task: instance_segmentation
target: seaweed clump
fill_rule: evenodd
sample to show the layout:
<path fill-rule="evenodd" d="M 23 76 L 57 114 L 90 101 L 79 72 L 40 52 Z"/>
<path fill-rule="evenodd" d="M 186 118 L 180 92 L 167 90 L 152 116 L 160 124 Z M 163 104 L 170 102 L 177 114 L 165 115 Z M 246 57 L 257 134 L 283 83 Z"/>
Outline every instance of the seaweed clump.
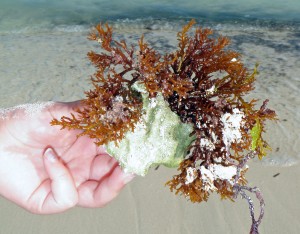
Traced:
<path fill-rule="evenodd" d="M 137 52 L 134 46 L 128 46 L 125 41 L 115 41 L 112 36 L 112 28 L 108 25 L 99 24 L 90 35 L 89 39 L 98 42 L 104 50 L 100 53 L 88 52 L 89 60 L 96 66 L 97 71 L 91 78 L 94 89 L 86 92 L 86 99 L 82 100 L 83 108 L 75 110 L 77 114 L 70 117 L 63 117 L 59 120 L 55 119 L 50 123 L 69 129 L 82 129 L 81 135 L 87 135 L 94 139 L 97 146 L 113 142 L 117 145 L 128 131 L 134 132 L 135 126 L 141 119 L 143 105 L 141 95 L 131 87 L 137 82 L 145 87 L 150 99 L 155 99 L 157 95 L 161 94 L 171 110 L 178 115 L 182 123 L 186 123 L 194 126 L 191 135 L 194 139 L 186 151 L 186 155 L 178 167 L 179 174 L 166 183 L 171 190 L 188 198 L 192 202 L 198 202 L 207 201 L 211 192 L 218 192 L 222 198 L 234 200 L 239 194 L 248 201 L 252 219 L 251 233 L 258 233 L 258 228 L 264 213 L 263 209 L 264 203 L 259 189 L 247 187 L 245 176 L 247 169 L 246 163 L 251 158 L 256 157 L 260 159 L 266 155 L 266 150 L 270 149 L 267 143 L 262 137 L 266 119 L 276 119 L 275 112 L 267 108 L 268 99 L 264 101 L 260 108 L 256 109 L 257 100 L 246 101 L 243 96 L 254 89 L 254 83 L 257 73 L 257 66 L 250 73 L 242 62 L 240 54 L 227 48 L 230 42 L 228 38 L 222 36 L 216 37 L 211 29 L 196 28 L 193 36 L 189 32 L 195 23 L 193 19 L 177 34 L 178 44 L 178 49 L 174 52 L 162 55 L 145 43 L 143 37 L 139 40 Z M 259 218 L 255 221 L 253 202 L 246 192 L 255 193 L 261 204 L 261 210 Z"/>

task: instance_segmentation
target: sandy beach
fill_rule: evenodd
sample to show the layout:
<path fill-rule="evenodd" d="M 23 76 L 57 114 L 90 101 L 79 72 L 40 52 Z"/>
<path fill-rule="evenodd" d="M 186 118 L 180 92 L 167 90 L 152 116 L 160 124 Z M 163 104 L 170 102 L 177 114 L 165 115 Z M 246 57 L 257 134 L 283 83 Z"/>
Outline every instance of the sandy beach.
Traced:
<path fill-rule="evenodd" d="M 207 203 L 197 204 L 192 204 L 182 197 L 178 197 L 168 191 L 164 184 L 176 171 L 165 168 L 160 168 L 156 171 L 152 171 L 145 177 L 139 177 L 133 180 L 122 192 L 118 198 L 104 208 L 92 209 L 75 208 L 61 214 L 43 216 L 31 214 L 4 199 L 0 199 L 1 213 L 1 234 L 12 233 L 43 233 L 48 234 L 61 233 L 68 234 L 74 233 L 78 234 L 83 233 L 95 234 L 102 233 L 116 234 L 121 233 L 166 234 L 223 233 L 249 233 L 250 219 L 247 202 L 239 198 L 236 202 L 226 201 L 221 201 L 217 195 L 211 197 Z M 260 233 L 283 233 L 296 234 L 299 230 L 300 205 L 298 201 L 299 197 L 300 185 L 298 180 L 300 176 L 299 166 L 285 167 L 269 167 L 252 164 L 248 173 L 248 177 L 251 186 L 255 185 L 261 188 L 266 203 L 264 219 L 260 227 Z M 272 177 L 278 173 L 280 173 L 277 177 Z"/>
<path fill-rule="evenodd" d="M 276 110 L 279 119 L 277 123 L 268 123 L 266 138 L 273 149 L 263 161 L 251 163 L 247 176 L 250 186 L 258 186 L 263 193 L 266 205 L 264 218 L 260 228 L 260 233 L 300 233 L 300 205 L 299 201 L 300 185 L 300 157 L 299 152 L 300 102 L 299 93 L 300 87 L 299 32 L 291 30 L 258 28 L 246 27 L 231 27 L 221 28 L 218 32 L 231 38 L 232 42 L 231 48 L 241 53 L 248 68 L 252 69 L 258 61 L 260 74 L 256 83 L 256 89 L 248 98 L 270 99 L 269 107 Z M 0 199 L 1 214 L 0 234 L 15 233 L 41 233 L 45 234 L 58 233 L 143 233 L 148 234 L 204 233 L 249 233 L 250 219 L 247 202 L 239 198 L 236 202 L 221 201 L 217 195 L 212 196 L 207 203 L 193 204 L 169 191 L 164 185 L 177 170 L 160 167 L 157 171 L 153 170 L 147 176 L 134 179 L 114 202 L 101 209 L 91 209 L 75 208 L 61 214 L 44 216 L 33 215 L 4 199 Z M 97 50 L 97 45 L 86 40 L 87 32 L 57 32 L 0 34 L 0 107 L 5 108 L 20 104 L 41 101 L 72 101 L 84 98 L 84 91 L 90 88 L 89 77 L 94 71 L 85 54 L 91 50 Z M 127 28 L 116 31 L 116 36 L 135 44 L 142 32 L 149 44 L 163 52 L 173 50 L 176 45 L 176 32 L 171 30 L 153 30 L 149 29 L 139 30 Z"/>

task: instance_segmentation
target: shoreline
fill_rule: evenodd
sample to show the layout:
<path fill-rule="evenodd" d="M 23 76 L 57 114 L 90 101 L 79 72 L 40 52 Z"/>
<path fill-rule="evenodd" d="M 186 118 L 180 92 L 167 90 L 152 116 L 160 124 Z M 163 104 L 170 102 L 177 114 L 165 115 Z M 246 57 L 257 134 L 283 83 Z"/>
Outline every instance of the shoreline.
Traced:
<path fill-rule="evenodd" d="M 272 32 L 282 32 L 299 33 L 300 29 L 300 20 L 287 20 L 265 19 L 249 19 L 247 18 L 218 20 L 216 19 L 207 19 L 196 17 L 186 17 L 164 18 L 147 17 L 145 18 L 133 18 L 107 19 L 99 19 L 99 21 L 82 24 L 56 24 L 51 23 L 43 25 L 30 25 L 20 28 L 12 26 L 5 28 L 0 26 L 0 36 L 15 34 L 25 35 L 56 34 L 64 33 L 62 34 L 75 33 L 88 33 L 92 27 L 100 23 L 107 23 L 113 27 L 115 31 L 126 33 L 131 32 L 135 33 L 143 31 L 145 32 L 154 31 L 159 32 L 159 31 L 177 32 L 192 19 L 196 20 L 198 26 L 206 28 L 211 28 L 216 31 L 236 31 L 245 32 L 249 30 L 251 31 Z"/>

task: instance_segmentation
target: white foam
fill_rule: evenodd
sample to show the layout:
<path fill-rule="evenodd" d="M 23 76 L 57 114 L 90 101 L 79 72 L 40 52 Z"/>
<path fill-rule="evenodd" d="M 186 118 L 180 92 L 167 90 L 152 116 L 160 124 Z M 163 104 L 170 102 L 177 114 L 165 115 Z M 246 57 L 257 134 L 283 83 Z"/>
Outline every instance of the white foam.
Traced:
<path fill-rule="evenodd" d="M 201 177 L 202 181 L 204 185 L 204 188 L 206 191 L 211 190 L 216 191 L 216 187 L 214 185 L 214 181 L 218 179 L 223 180 L 227 180 L 232 186 L 234 183 L 234 178 L 232 178 L 236 175 L 237 169 L 235 166 L 224 166 L 220 164 L 210 164 L 207 169 L 203 166 L 200 167 Z"/>
<path fill-rule="evenodd" d="M 215 145 L 208 139 L 206 138 L 201 138 L 200 141 L 200 147 L 203 149 L 204 148 L 210 151 L 213 151 L 215 149 Z"/>
<path fill-rule="evenodd" d="M 207 169 L 203 166 L 200 167 L 201 177 L 202 181 L 204 185 L 204 189 L 207 191 L 210 190 L 216 191 L 216 187 L 214 185 L 214 181 L 215 177 L 213 173 L 208 169 Z"/>
<path fill-rule="evenodd" d="M 13 107 L 2 109 L 0 109 L 0 119 L 5 119 L 12 118 L 14 119 L 19 118 L 25 115 L 27 117 L 31 118 L 35 116 L 35 115 L 39 113 L 45 108 L 50 106 L 54 104 L 54 102 L 36 102 L 38 103 L 27 104 L 23 104 Z"/>
<path fill-rule="evenodd" d="M 223 141 L 226 147 L 227 155 L 228 157 L 231 144 L 235 142 L 240 142 L 242 135 L 240 129 L 240 128 L 243 124 L 243 121 L 244 113 L 239 110 L 240 109 L 234 108 L 233 110 L 233 114 L 227 113 L 226 113 L 221 117 L 221 121 L 223 122 L 224 127 L 222 131 L 223 137 Z"/>
<path fill-rule="evenodd" d="M 193 182 L 197 177 L 196 169 L 191 167 L 188 167 L 186 170 L 187 176 L 186 174 L 186 179 L 185 184 L 189 184 Z"/>

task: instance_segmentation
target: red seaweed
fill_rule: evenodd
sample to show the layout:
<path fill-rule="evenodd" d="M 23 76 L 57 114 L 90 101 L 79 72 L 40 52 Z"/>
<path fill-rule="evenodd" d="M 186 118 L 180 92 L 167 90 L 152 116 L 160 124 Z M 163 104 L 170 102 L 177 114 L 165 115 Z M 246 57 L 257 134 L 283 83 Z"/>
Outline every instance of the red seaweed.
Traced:
<path fill-rule="evenodd" d="M 92 51 L 88 53 L 88 57 L 97 70 L 91 78 L 93 89 L 86 92 L 86 98 L 82 100 L 83 108 L 75 110 L 77 114 L 70 117 L 63 116 L 60 120 L 55 119 L 50 123 L 69 129 L 82 129 L 82 134 L 94 138 L 97 145 L 102 145 L 114 140 L 116 144 L 124 138 L 124 134 L 129 131 L 133 131 L 142 114 L 142 100 L 140 94 L 131 87 L 136 82 L 143 83 L 148 93 L 150 98 L 155 98 L 157 94 L 161 93 L 172 111 L 178 115 L 181 121 L 192 125 L 194 129 L 192 133 L 195 139 L 187 150 L 186 156 L 178 167 L 179 174 L 166 183 L 171 190 L 188 198 L 192 202 L 200 202 L 208 200 L 210 193 L 215 191 L 223 198 L 234 200 L 239 194 L 248 201 L 252 219 L 251 233 L 258 233 L 258 226 L 263 215 L 263 200 L 258 188 L 247 187 L 245 163 L 252 157 L 262 158 L 270 148 L 262 136 L 266 119 L 276 120 L 276 113 L 266 107 L 269 100 L 265 100 L 259 109 L 254 109 L 259 100 L 246 101 L 244 96 L 254 89 L 254 82 L 257 76 L 257 65 L 250 73 L 242 62 L 240 54 L 227 48 L 231 41 L 227 37 L 215 36 L 211 29 L 196 28 L 194 34 L 190 34 L 190 30 L 194 27 L 195 21 L 191 20 L 177 35 L 178 47 L 176 51 L 162 55 L 147 44 L 142 36 L 138 43 L 138 49 L 131 45 L 127 45 L 125 41 L 118 41 L 113 39 L 113 29 L 107 24 L 98 24 L 88 38 L 99 43 L 103 51 L 99 53 Z M 210 186 L 207 180 L 208 176 L 202 173 L 216 165 L 224 167 L 236 167 L 236 173 L 233 181 L 220 178 L 212 179 Z M 236 130 L 241 134 L 233 139 L 225 139 L 225 129 L 229 123 L 229 129 L 233 117 L 241 119 Z M 253 202 L 245 191 L 255 193 L 261 204 L 261 216 L 255 221 Z M 193 176 L 192 181 L 187 182 L 187 176 Z"/>

